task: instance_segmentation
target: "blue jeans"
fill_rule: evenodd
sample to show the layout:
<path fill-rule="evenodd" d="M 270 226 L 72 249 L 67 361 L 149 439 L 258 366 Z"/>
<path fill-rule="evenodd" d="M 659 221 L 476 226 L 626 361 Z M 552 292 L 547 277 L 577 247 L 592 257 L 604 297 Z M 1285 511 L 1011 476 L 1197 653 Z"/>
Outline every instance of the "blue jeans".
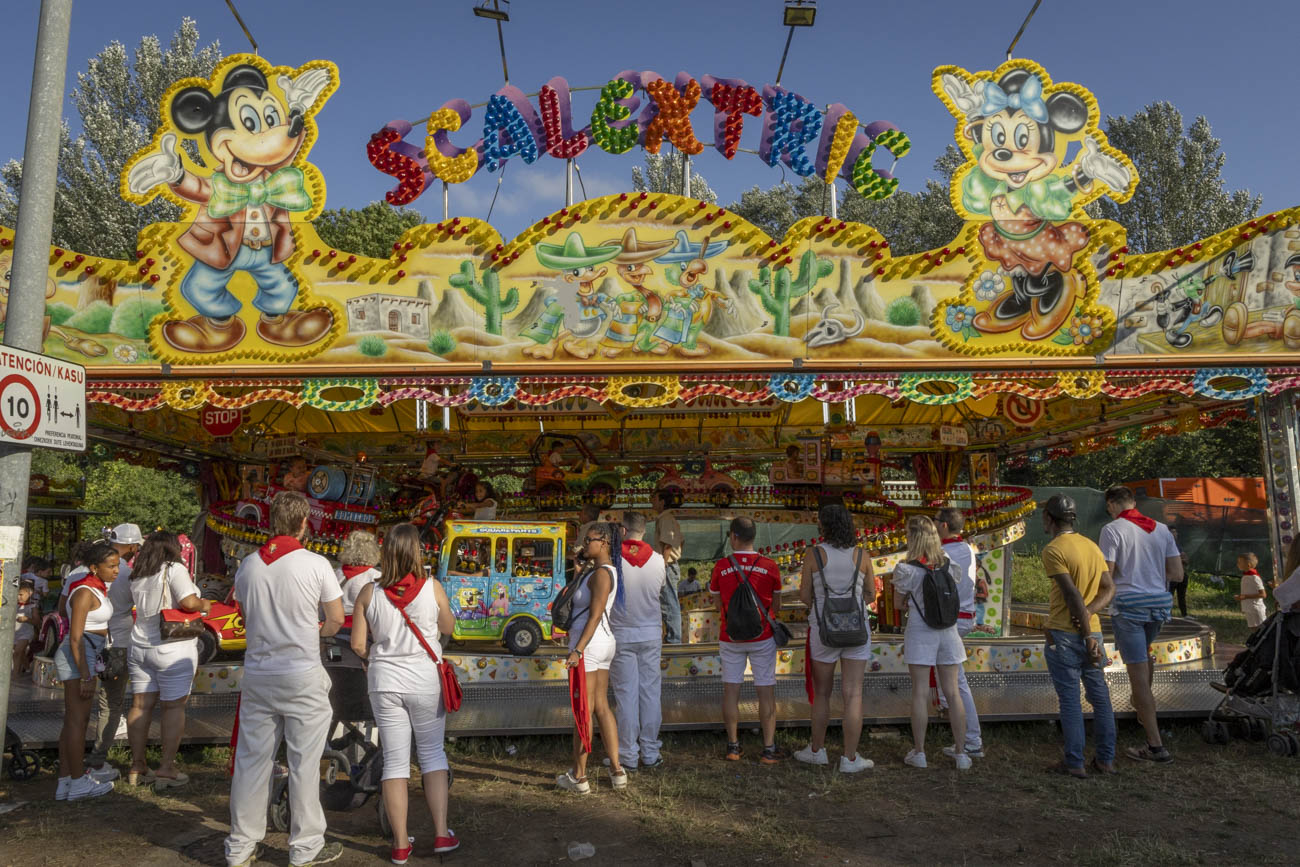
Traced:
<path fill-rule="evenodd" d="M 1115 759 L 1116 728 L 1109 691 L 1103 671 L 1090 663 L 1084 639 L 1074 632 L 1049 630 L 1051 643 L 1044 649 L 1044 656 L 1059 700 L 1061 725 L 1064 736 L 1064 756 L 1066 767 L 1083 768 L 1086 736 L 1079 690 L 1080 679 L 1094 713 L 1095 756 L 1100 763 L 1110 763 Z M 1099 632 L 1091 636 L 1100 643 L 1103 639 Z"/>
<path fill-rule="evenodd" d="M 666 564 L 666 579 L 660 593 L 661 616 L 665 624 L 664 644 L 682 644 L 682 631 L 680 603 L 676 591 L 677 584 L 680 578 L 680 567 L 678 562 Z"/>
<path fill-rule="evenodd" d="M 226 287 L 236 272 L 243 271 L 250 275 L 259 289 L 251 304 L 254 308 L 267 315 L 281 315 L 289 310 L 298 292 L 298 283 L 284 263 L 272 263 L 273 249 L 269 244 L 257 251 L 243 244 L 228 268 L 218 269 L 199 261 L 194 262 L 182 280 L 181 295 L 199 314 L 212 319 L 225 319 L 238 313 L 243 305 Z"/>

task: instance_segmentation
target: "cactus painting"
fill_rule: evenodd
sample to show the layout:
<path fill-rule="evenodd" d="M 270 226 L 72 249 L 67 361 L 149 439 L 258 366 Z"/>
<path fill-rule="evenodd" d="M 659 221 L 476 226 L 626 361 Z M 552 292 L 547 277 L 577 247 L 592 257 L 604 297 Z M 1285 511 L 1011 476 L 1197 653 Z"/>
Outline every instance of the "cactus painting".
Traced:
<path fill-rule="evenodd" d="M 449 285 L 462 290 L 474 301 L 485 308 L 485 331 L 493 335 L 501 336 L 503 316 L 515 310 L 519 300 L 517 288 L 512 287 L 502 296 L 497 272 L 492 269 L 484 270 L 481 282 L 472 261 L 466 260 L 461 262 L 459 273 L 448 276 Z"/>
<path fill-rule="evenodd" d="M 792 279 L 788 268 L 783 266 L 777 269 L 774 276 L 768 267 L 759 268 L 759 277 L 748 281 L 749 290 L 757 295 L 763 308 L 773 319 L 773 333 L 780 337 L 789 337 L 789 329 L 791 304 L 800 297 L 810 292 L 818 280 L 830 275 L 834 264 L 828 259 L 818 257 L 809 249 L 800 258 L 798 275 Z"/>

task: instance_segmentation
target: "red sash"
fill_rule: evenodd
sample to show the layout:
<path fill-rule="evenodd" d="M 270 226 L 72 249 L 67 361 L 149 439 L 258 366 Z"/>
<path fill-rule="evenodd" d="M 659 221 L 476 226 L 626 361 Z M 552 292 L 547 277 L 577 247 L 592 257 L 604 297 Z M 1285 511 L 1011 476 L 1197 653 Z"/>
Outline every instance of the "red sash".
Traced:
<path fill-rule="evenodd" d="M 372 567 L 364 565 L 345 565 L 340 568 L 345 582 L 358 575 L 370 570 Z"/>
<path fill-rule="evenodd" d="M 70 600 L 72 595 L 80 586 L 86 586 L 103 594 L 107 594 L 107 587 L 105 583 L 92 572 L 88 572 L 87 574 L 70 585 L 68 595 Z"/>
<path fill-rule="evenodd" d="M 289 536 L 280 535 L 270 538 L 259 550 L 259 555 L 266 565 L 271 565 L 282 556 L 303 548 L 301 541 Z"/>
<path fill-rule="evenodd" d="M 1153 532 L 1158 522 L 1140 513 L 1134 507 L 1121 512 L 1118 517 L 1129 521 L 1148 533 Z"/>

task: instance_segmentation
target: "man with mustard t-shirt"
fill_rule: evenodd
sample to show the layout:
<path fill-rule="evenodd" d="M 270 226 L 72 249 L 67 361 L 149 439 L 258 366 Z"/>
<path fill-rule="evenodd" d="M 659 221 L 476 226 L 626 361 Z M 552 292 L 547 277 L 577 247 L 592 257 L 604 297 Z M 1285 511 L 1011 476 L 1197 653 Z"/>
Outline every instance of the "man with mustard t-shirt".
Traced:
<path fill-rule="evenodd" d="M 1114 774 L 1116 729 L 1108 686 L 1104 676 L 1105 654 L 1098 613 L 1109 604 L 1114 594 L 1114 585 L 1101 550 L 1095 543 L 1075 531 L 1077 506 L 1070 497 L 1057 494 L 1043 504 L 1043 526 L 1051 540 L 1041 553 L 1045 573 L 1052 580 L 1044 656 L 1059 700 L 1060 718 L 1064 739 L 1064 760 L 1050 770 L 1085 779 L 1084 754 L 1086 736 L 1078 686 L 1081 680 L 1094 713 L 1095 755 L 1090 765 L 1093 772 Z"/>

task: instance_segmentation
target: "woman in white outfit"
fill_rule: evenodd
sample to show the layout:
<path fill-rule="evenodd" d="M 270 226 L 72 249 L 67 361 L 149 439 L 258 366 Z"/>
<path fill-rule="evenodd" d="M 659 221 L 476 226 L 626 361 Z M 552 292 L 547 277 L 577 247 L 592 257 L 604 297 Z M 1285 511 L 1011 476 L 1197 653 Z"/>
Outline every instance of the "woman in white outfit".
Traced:
<path fill-rule="evenodd" d="M 353 616 L 356 599 L 365 586 L 380 577 L 380 573 L 376 567 L 380 561 L 380 551 L 375 535 L 365 530 L 353 530 L 342 543 L 339 560 L 341 565 L 336 574 L 340 582 L 345 619 Z"/>
<path fill-rule="evenodd" d="M 67 606 L 69 630 L 53 657 L 56 676 L 63 684 L 65 711 L 59 745 L 60 775 L 56 791 L 56 800 L 74 800 L 105 795 L 113 790 L 113 782 L 97 780 L 85 769 L 86 731 L 97 684 L 98 656 L 108 645 L 108 624 L 114 609 L 107 597 L 107 587 L 117 578 L 120 554 L 106 541 L 88 546 L 81 555 L 88 572 L 69 586 Z"/>
<path fill-rule="evenodd" d="M 197 638 L 164 641 L 160 635 L 159 614 L 164 609 L 208 613 L 212 602 L 202 598 L 182 560 L 182 552 L 178 535 L 159 530 L 148 538 L 136 559 L 129 581 L 136 615 L 131 634 L 128 667 L 133 698 L 127 717 L 128 737 L 131 745 L 132 763 L 128 778 L 130 784 L 153 783 L 156 791 L 187 784 L 188 776 L 175 768 L 175 760 L 184 728 L 186 703 L 191 691 L 198 662 Z M 162 700 L 161 737 L 161 761 L 156 772 L 150 771 L 147 761 L 148 732 L 155 705 Z"/>
<path fill-rule="evenodd" d="M 599 522 L 589 525 L 582 541 L 584 553 L 590 564 L 589 571 L 576 580 L 583 582 L 573 598 L 574 619 L 569 632 L 569 653 L 565 664 L 567 670 L 582 665 L 586 675 L 589 717 L 586 722 L 589 730 L 592 716 L 598 722 L 601 738 L 610 763 L 611 781 L 615 789 L 626 789 L 627 773 L 619 763 L 617 722 L 608 702 L 609 670 L 615 651 L 615 640 L 608 617 L 622 590 L 619 578 L 622 539 L 619 525 Z M 591 790 L 586 773 L 588 756 L 575 723 L 573 738 L 573 767 L 557 777 L 557 788 L 587 795 Z"/>
<path fill-rule="evenodd" d="M 909 517 L 906 527 L 908 561 L 895 566 L 892 579 L 899 607 L 908 611 L 904 636 L 904 659 L 908 666 L 912 682 L 911 720 L 914 745 L 904 759 L 906 764 L 919 768 L 926 768 L 925 738 L 929 715 L 929 671 L 935 666 L 940 686 L 947 695 L 957 695 L 957 669 L 966 660 L 966 651 L 955 624 L 944 629 L 933 629 L 923 620 L 924 605 L 923 582 L 928 569 L 938 569 L 948 563 L 936 526 L 928 516 Z M 963 747 L 965 734 L 965 713 L 961 702 L 954 702 L 949 711 L 950 728 L 955 735 L 955 746 L 943 752 L 954 756 L 958 770 L 970 769 L 971 761 Z"/>
<path fill-rule="evenodd" d="M 847 509 L 839 503 L 823 505 L 819 512 L 819 533 L 826 540 L 804 554 L 799 596 L 808 610 L 808 633 L 814 689 L 811 741 L 807 747 L 794 753 L 796 760 L 824 766 L 828 761 L 824 746 L 830 711 L 829 706 L 836 664 L 840 665 L 843 708 L 843 751 L 839 766 L 841 773 L 855 773 L 873 768 L 873 762 L 857 753 L 863 723 L 862 694 L 864 673 L 872 652 L 869 631 L 864 644 L 851 647 L 827 647 L 821 641 L 819 622 L 821 608 L 829 592 L 834 597 L 855 597 L 862 600 L 862 613 L 874 595 L 875 586 L 869 556 L 857 543 L 855 527 Z"/>
<path fill-rule="evenodd" d="M 446 593 L 440 582 L 424 577 L 418 528 L 406 522 L 393 527 L 386 536 L 380 566 L 381 578 L 363 586 L 355 602 L 351 639 L 352 650 L 368 662 L 369 695 L 383 750 L 382 797 L 393 835 L 392 863 L 405 865 L 415 841 L 407 835 L 408 797 L 412 735 L 414 735 L 425 796 L 436 830 L 434 853 L 455 851 L 460 842 L 447 827 L 449 766 L 444 750 L 445 714 L 436 659 L 429 654 L 439 647 L 439 634 L 452 632 L 454 619 Z"/>

